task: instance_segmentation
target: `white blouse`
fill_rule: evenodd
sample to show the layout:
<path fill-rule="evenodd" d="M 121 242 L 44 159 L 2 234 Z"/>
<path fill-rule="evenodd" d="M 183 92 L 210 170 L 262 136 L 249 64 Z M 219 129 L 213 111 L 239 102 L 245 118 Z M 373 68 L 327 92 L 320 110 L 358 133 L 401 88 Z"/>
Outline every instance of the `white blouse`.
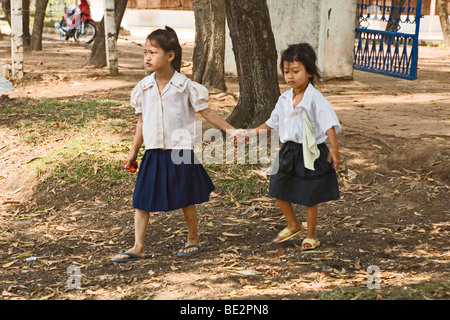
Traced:
<path fill-rule="evenodd" d="M 321 92 L 314 88 L 313 84 L 309 84 L 304 94 L 302 101 L 294 108 L 293 101 L 293 89 L 287 91 L 281 95 L 269 119 L 266 123 L 268 126 L 279 131 L 280 140 L 282 144 L 288 141 L 292 141 L 301 144 L 303 141 L 303 123 L 301 113 L 304 108 L 311 124 L 317 144 L 325 142 L 327 138 L 326 131 L 334 127 L 337 134 L 340 133 L 342 129 L 336 114 L 330 103 L 326 99 Z"/>
<path fill-rule="evenodd" d="M 184 75 L 175 71 L 174 75 L 163 91 L 160 96 L 155 79 L 155 73 L 154 73 L 140 81 L 131 92 L 131 105 L 135 110 L 136 115 L 142 113 L 143 121 L 143 137 L 146 150 L 153 149 L 192 149 L 195 135 L 195 113 L 208 108 L 207 102 L 209 94 L 207 89 L 204 86 L 193 81 Z"/>

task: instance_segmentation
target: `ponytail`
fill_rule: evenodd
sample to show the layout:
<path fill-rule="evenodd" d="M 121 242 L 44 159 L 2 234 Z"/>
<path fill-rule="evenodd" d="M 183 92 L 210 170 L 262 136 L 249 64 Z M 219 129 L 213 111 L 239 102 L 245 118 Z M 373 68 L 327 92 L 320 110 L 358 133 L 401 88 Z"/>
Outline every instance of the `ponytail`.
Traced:
<path fill-rule="evenodd" d="M 147 40 L 161 48 L 166 52 L 174 51 L 175 56 L 172 62 L 172 66 L 174 70 L 180 72 L 181 68 L 182 58 L 182 49 L 177 35 L 174 29 L 168 26 L 165 26 L 165 29 L 159 29 L 152 32 L 147 38 Z"/>

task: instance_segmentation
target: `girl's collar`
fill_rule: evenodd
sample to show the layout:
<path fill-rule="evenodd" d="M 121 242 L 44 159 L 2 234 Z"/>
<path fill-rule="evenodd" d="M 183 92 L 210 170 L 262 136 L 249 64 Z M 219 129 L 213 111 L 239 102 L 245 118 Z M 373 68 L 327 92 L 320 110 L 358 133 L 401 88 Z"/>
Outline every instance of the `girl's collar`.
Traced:
<path fill-rule="evenodd" d="M 185 89 L 188 81 L 188 78 L 184 75 L 176 71 L 175 71 L 170 81 L 170 86 L 181 92 Z M 151 75 L 143 79 L 142 83 L 141 84 L 141 88 L 144 90 L 153 87 L 156 83 L 156 73 L 152 73 Z"/>
<path fill-rule="evenodd" d="M 186 87 L 187 81 L 188 83 L 188 78 L 184 75 L 176 71 L 175 72 L 170 82 L 169 82 L 171 86 L 178 90 L 178 91 L 182 92 Z"/>
<path fill-rule="evenodd" d="M 142 90 L 144 90 L 154 86 L 156 83 L 155 77 L 155 73 L 153 73 L 149 76 L 148 76 L 141 81 L 141 86 Z"/>
<path fill-rule="evenodd" d="M 314 93 L 315 89 L 313 85 L 309 83 L 304 93 L 304 95 L 302 101 L 296 106 L 294 107 L 299 108 L 303 108 L 309 110 L 311 105 L 312 97 Z M 292 87 L 291 89 L 285 92 L 282 96 L 290 101 L 290 103 L 293 103 L 294 94 L 294 90 Z"/>

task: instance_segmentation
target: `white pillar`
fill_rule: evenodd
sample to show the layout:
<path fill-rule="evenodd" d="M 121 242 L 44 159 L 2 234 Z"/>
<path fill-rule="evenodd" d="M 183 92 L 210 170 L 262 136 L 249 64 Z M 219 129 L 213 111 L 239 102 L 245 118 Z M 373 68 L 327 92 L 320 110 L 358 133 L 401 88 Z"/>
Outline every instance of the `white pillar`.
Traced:
<path fill-rule="evenodd" d="M 24 57 L 23 52 L 23 27 L 22 20 L 23 12 L 22 1 L 11 0 L 11 34 L 12 68 L 12 76 L 19 79 L 23 78 L 23 61 Z"/>
<path fill-rule="evenodd" d="M 319 18 L 320 20 L 319 34 L 318 35 L 319 39 L 317 51 L 319 69 L 320 67 L 324 79 L 343 78 L 353 78 L 354 51 L 355 37 L 355 22 L 357 6 L 357 0 L 321 0 L 321 9 Z"/>
<path fill-rule="evenodd" d="M 434 29 L 434 22 L 436 14 L 436 0 L 431 0 L 430 11 L 429 28 L 429 32 L 432 33 Z"/>
<path fill-rule="evenodd" d="M 114 0 L 104 0 L 105 12 L 104 20 L 105 28 L 105 38 L 106 52 L 107 64 L 109 72 L 111 75 L 118 74 L 118 55 L 116 41 L 117 37 L 116 32 L 115 17 L 114 13 L 115 7 Z"/>

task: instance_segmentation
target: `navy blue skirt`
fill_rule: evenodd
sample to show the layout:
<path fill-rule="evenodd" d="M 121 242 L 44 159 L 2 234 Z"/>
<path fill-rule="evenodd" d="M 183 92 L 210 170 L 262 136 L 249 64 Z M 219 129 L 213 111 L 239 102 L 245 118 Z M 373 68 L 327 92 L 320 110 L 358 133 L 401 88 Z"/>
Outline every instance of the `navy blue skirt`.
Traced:
<path fill-rule="evenodd" d="M 202 165 L 198 161 L 194 154 L 193 150 L 175 150 L 180 156 L 175 159 L 188 159 L 176 165 L 172 159 L 172 150 L 152 149 L 154 150 L 146 150 L 145 154 L 140 165 L 133 197 L 133 204 L 134 208 L 150 212 L 166 212 L 202 203 L 209 201 L 210 194 L 215 188 L 210 178 Z"/>
<path fill-rule="evenodd" d="M 269 196 L 281 200 L 310 207 L 320 203 L 340 199 L 337 175 L 331 163 L 327 161 L 329 150 L 325 143 L 319 144 L 320 157 L 314 163 L 314 170 L 307 169 L 304 165 L 302 145 L 291 141 L 289 141 L 282 146 L 277 159 L 279 168 L 270 175 Z"/>

